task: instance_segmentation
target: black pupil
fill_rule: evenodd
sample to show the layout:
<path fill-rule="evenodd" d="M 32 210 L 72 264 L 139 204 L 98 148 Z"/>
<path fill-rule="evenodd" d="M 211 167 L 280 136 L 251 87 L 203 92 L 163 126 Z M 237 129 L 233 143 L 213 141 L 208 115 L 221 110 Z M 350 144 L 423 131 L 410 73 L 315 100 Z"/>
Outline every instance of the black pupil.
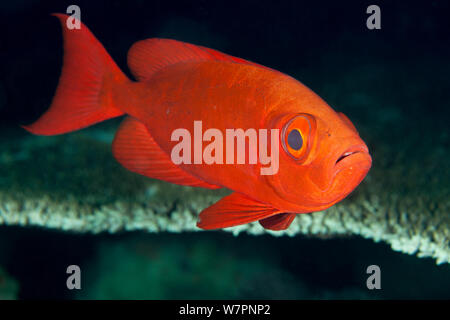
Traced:
<path fill-rule="evenodd" d="M 295 129 L 289 133 L 288 138 L 287 140 L 288 144 L 292 149 L 297 150 L 301 149 L 301 148 L 303 144 L 303 140 L 301 135 L 299 131 Z"/>

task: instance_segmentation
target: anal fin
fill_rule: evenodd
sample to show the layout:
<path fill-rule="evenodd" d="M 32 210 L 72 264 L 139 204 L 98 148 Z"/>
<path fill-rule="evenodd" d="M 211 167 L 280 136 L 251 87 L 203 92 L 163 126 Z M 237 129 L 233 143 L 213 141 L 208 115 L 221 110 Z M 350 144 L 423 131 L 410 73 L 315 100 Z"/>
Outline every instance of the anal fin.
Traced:
<path fill-rule="evenodd" d="M 170 158 L 159 146 L 152 137 L 144 124 L 133 118 L 127 117 L 120 126 L 115 136 L 112 146 L 112 151 L 114 156 L 119 163 L 129 170 L 148 177 L 157 179 L 176 184 L 214 189 L 221 188 L 220 186 L 213 185 L 203 181 L 187 173 L 173 163 Z"/>

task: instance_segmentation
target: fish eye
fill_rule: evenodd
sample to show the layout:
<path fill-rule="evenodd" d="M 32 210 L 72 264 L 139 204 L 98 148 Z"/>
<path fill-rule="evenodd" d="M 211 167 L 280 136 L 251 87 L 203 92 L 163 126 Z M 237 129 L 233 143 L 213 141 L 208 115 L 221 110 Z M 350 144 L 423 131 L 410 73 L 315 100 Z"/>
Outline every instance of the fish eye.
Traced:
<path fill-rule="evenodd" d="M 297 129 L 293 129 L 293 130 L 289 132 L 287 140 L 289 147 L 295 150 L 300 150 L 303 144 L 303 139 L 301 134 L 299 130 Z"/>
<path fill-rule="evenodd" d="M 316 125 L 315 119 L 312 115 L 306 114 L 297 114 L 291 118 L 283 127 L 281 133 L 281 140 L 284 151 L 292 158 L 297 161 L 303 161 L 307 156 L 311 148 L 314 137 Z"/>

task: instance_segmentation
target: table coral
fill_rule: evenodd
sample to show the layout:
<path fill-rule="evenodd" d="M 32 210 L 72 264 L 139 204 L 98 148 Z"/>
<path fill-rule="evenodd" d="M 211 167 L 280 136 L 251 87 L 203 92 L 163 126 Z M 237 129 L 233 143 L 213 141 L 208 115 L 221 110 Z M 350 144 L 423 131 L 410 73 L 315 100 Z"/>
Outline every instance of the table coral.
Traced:
<path fill-rule="evenodd" d="M 112 157 L 109 145 L 112 131 L 92 130 L 55 137 L 39 137 L 25 136 L 1 142 L 0 161 L 0 224 L 45 227 L 66 231 L 89 232 L 93 233 L 144 230 L 150 232 L 175 232 L 200 231 L 196 226 L 197 213 L 229 192 L 225 190 L 208 190 L 174 185 L 140 176 L 123 169 Z M 449 214 L 450 205 L 448 184 L 450 168 L 443 149 L 435 148 L 423 153 L 417 150 L 417 144 L 414 136 L 410 136 L 407 143 L 403 143 L 401 150 L 384 143 L 373 148 L 374 165 L 368 176 L 351 196 L 326 211 L 300 215 L 286 231 L 276 232 L 264 230 L 257 222 L 226 229 L 236 235 L 243 232 L 255 235 L 269 233 L 275 236 L 294 236 L 299 235 L 329 237 L 345 235 L 355 235 L 389 243 L 394 250 L 423 257 L 433 257 L 437 264 L 450 263 L 449 230 L 450 221 Z M 411 160 L 410 151 L 413 147 L 416 154 L 420 154 L 420 161 Z M 427 142 L 421 137 L 421 144 L 424 148 Z"/>

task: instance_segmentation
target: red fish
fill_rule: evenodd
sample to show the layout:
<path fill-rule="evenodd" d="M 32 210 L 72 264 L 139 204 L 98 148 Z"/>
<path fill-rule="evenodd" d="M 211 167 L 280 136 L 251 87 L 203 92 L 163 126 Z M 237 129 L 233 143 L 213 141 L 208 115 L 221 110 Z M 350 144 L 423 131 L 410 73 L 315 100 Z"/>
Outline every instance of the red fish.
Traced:
<path fill-rule="evenodd" d="M 55 14 L 62 22 L 64 41 L 64 64 L 58 87 L 50 108 L 35 123 L 23 127 L 37 135 L 54 135 L 74 131 L 114 117 L 127 115 L 115 136 L 112 147 L 114 157 L 127 169 L 142 175 L 176 184 L 214 189 L 223 187 L 235 191 L 200 213 L 197 226 L 204 229 L 223 228 L 258 221 L 265 228 L 273 230 L 287 229 L 298 213 L 308 213 L 326 209 L 343 199 L 363 180 L 371 166 L 371 157 L 365 144 L 349 119 L 331 108 L 317 95 L 297 80 L 278 71 L 204 47 L 167 39 L 148 39 L 135 43 L 128 53 L 128 65 L 137 81 L 128 80 L 100 43 L 82 23 L 80 29 L 69 30 L 66 26 L 67 15 Z M 266 166 L 260 161 L 255 164 L 249 161 L 254 150 L 244 148 L 246 164 L 197 161 L 195 152 L 205 150 L 194 142 L 194 151 L 182 155 L 195 161 L 175 163 L 172 158 L 174 147 L 180 143 L 173 139 L 173 132 L 181 127 L 196 134 L 195 121 L 200 121 L 204 129 L 214 128 L 223 134 L 227 129 L 260 130 L 266 129 L 269 134 L 260 137 L 277 156 L 278 164 L 271 174 L 261 174 Z M 215 149 L 215 157 L 225 150 Z M 258 146 L 260 156 L 263 148 Z M 270 135 L 276 133 L 275 139 Z"/>

